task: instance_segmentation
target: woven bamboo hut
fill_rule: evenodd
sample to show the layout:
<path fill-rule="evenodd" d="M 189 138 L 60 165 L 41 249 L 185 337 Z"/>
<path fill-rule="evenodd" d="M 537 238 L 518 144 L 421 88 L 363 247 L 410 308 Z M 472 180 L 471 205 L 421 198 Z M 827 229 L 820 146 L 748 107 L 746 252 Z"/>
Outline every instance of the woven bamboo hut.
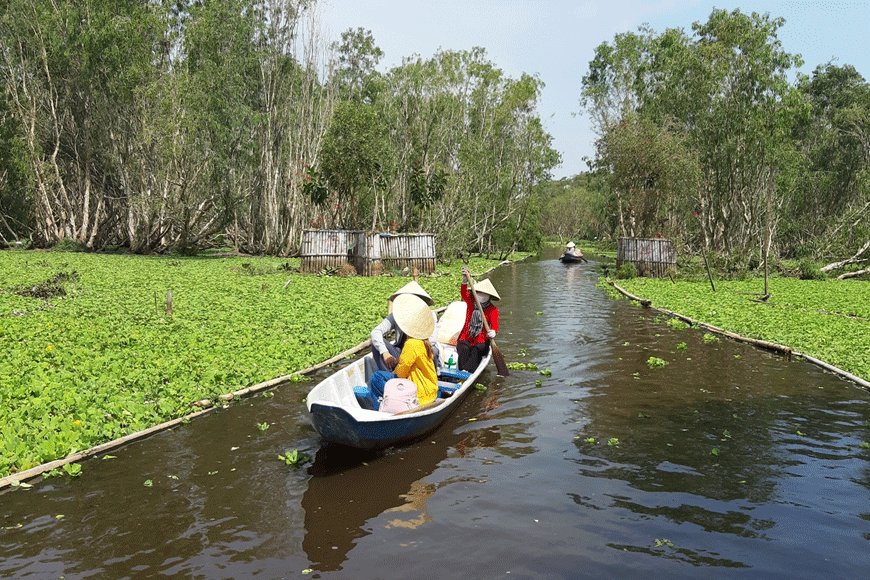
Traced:
<path fill-rule="evenodd" d="M 434 273 L 436 269 L 435 239 L 433 234 L 419 233 L 403 234 L 381 233 L 374 233 L 365 235 L 365 246 L 363 250 L 361 238 L 360 250 L 356 264 L 358 272 L 362 275 L 377 275 L 391 271 L 398 271 L 407 268 L 412 271 L 415 267 L 421 274 Z"/>
<path fill-rule="evenodd" d="M 664 277 L 670 272 L 676 269 L 676 257 L 671 240 L 662 238 L 645 239 L 637 238 L 618 238 L 616 267 L 619 268 L 624 263 L 629 262 L 634 263 L 639 275 L 650 277 Z"/>
<path fill-rule="evenodd" d="M 329 269 L 341 269 L 346 263 L 354 264 L 357 244 L 359 240 L 358 236 L 361 232 L 342 230 L 305 230 L 302 235 L 301 252 L 301 272 L 314 273 Z"/>
<path fill-rule="evenodd" d="M 417 269 L 419 273 L 434 273 L 436 269 L 435 240 L 433 234 L 408 234 L 374 233 L 344 230 L 307 230 L 303 232 L 301 254 L 302 260 L 301 271 L 310 273 L 332 268 L 337 270 L 347 264 L 352 264 L 359 275 L 369 276 L 378 275 L 392 270 Z"/>

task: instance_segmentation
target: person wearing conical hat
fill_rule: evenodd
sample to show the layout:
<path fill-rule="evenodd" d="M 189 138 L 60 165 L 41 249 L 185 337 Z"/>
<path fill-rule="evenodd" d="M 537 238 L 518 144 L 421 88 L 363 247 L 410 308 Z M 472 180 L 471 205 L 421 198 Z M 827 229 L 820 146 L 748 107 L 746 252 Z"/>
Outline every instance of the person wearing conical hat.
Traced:
<path fill-rule="evenodd" d="M 429 306 L 433 305 L 434 301 L 428 293 L 415 281 L 411 281 L 393 293 L 388 300 L 388 314 L 370 333 L 373 357 L 377 370 L 393 371 L 398 363 L 398 359 L 407 336 L 397 325 L 393 312 L 393 303 L 399 296 L 407 294 L 417 296 Z M 429 339 L 433 346 L 437 344 L 437 329 Z M 394 337 L 393 343 L 386 339 L 392 333 Z M 430 310 L 433 320 L 437 321 L 436 314 Z"/>
<path fill-rule="evenodd" d="M 437 376 L 434 361 L 435 350 L 429 340 L 435 331 L 435 321 L 430 308 L 418 295 L 407 293 L 398 295 L 393 302 L 392 314 L 397 326 L 406 337 L 394 371 L 379 370 L 372 373 L 370 384 L 372 391 L 380 400 L 384 395 L 384 387 L 389 380 L 397 378 L 410 380 L 417 386 L 417 398 L 420 406 L 434 401 L 438 393 Z"/>
<path fill-rule="evenodd" d="M 483 311 L 482 316 L 467 284 L 470 274 L 467 267 L 462 267 L 463 281 L 461 287 L 461 296 L 466 305 L 466 320 L 457 340 L 457 351 L 459 359 L 458 368 L 463 371 L 474 372 L 490 349 L 490 340 L 495 337 L 499 329 L 499 311 L 492 303 L 493 300 L 500 300 L 500 296 L 488 278 L 474 284 L 474 288 Z M 483 324 L 484 317 L 489 327 L 489 332 Z"/>
<path fill-rule="evenodd" d="M 581 258 L 583 257 L 582 251 L 576 248 L 575 244 L 571 241 L 569 241 L 566 246 L 564 254 L 569 256 Z"/>

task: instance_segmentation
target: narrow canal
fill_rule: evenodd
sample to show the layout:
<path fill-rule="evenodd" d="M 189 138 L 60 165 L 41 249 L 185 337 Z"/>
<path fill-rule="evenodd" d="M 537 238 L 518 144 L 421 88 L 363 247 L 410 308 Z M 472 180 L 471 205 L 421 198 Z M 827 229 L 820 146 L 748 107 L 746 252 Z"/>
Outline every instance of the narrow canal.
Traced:
<path fill-rule="evenodd" d="M 313 383 L 282 386 L 270 397 L 257 396 L 84 464 L 81 478 L 56 477 L 0 494 L 0 577 L 23 579 L 92 579 L 467 578 L 865 578 L 870 572 L 870 450 L 861 446 L 870 439 L 870 393 L 802 361 L 791 361 L 745 345 L 670 326 L 663 317 L 622 300 L 612 301 L 599 286 L 596 263 L 563 265 L 552 255 L 501 268 L 491 277 L 502 297 L 499 345 L 508 362 L 534 363 L 539 370 L 515 371 L 505 379 L 491 370 L 481 377 L 488 389 L 474 392 L 431 438 L 376 454 L 321 447 L 302 402 Z M 287 466 L 277 455 L 296 449 L 312 457 L 301 467 Z"/>

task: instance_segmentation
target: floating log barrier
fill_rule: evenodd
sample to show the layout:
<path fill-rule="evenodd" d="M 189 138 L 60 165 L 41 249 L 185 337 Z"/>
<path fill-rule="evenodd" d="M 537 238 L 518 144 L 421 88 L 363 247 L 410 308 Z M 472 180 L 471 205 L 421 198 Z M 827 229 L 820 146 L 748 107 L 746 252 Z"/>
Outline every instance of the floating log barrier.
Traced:
<path fill-rule="evenodd" d="M 76 463 L 113 450 L 182 424 L 220 408 L 209 398 L 190 403 L 202 408 L 186 415 L 122 437 L 38 466 L 0 478 L 0 494 L 20 483 L 34 478 L 70 463 Z M 293 380 L 294 375 L 306 375 L 339 361 L 370 347 L 371 341 L 369 339 L 339 354 L 313 366 L 238 390 L 220 395 L 218 398 L 226 402 L 249 395 L 268 390 Z M 445 310 L 447 306 L 435 309 L 436 314 Z"/>
<path fill-rule="evenodd" d="M 651 301 L 647 299 L 640 298 L 628 292 L 617 285 L 611 280 L 607 280 L 607 283 L 613 287 L 619 292 L 630 299 L 638 302 L 648 309 L 651 305 Z"/>
<path fill-rule="evenodd" d="M 865 388 L 870 390 L 870 382 L 863 379 L 818 359 L 806 354 L 794 352 L 793 354 L 817 365 L 833 373 L 848 379 Z"/>
<path fill-rule="evenodd" d="M 641 299 L 629 293 L 608 279 L 607 282 L 623 295 L 639 302 L 664 314 L 681 320 L 693 326 L 704 329 L 737 341 L 747 343 L 760 348 L 780 353 L 789 361 L 792 356 L 802 358 L 860 386 L 870 390 L 870 382 L 863 379 L 842 369 L 803 353 L 796 352 L 790 347 L 767 341 L 746 337 L 717 327 L 665 309 L 651 306 L 651 300 Z"/>

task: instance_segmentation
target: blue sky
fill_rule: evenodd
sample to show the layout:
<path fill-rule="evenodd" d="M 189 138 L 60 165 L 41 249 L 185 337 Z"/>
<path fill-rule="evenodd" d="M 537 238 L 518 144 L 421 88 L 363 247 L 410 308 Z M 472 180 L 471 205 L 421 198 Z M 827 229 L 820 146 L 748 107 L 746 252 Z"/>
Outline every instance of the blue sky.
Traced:
<path fill-rule="evenodd" d="M 611 41 L 616 33 L 633 31 L 646 22 L 658 33 L 668 28 L 680 28 L 690 35 L 692 22 L 706 22 L 714 8 L 764 13 L 787 20 L 777 34 L 786 52 L 801 54 L 806 64 L 799 70 L 809 75 L 817 65 L 832 61 L 839 65 L 852 64 L 865 79 L 870 80 L 870 33 L 870 2 L 760 1 L 746 3 L 660 0 L 651 2 L 584 0 L 575 1 L 541 0 L 535 2 L 526 0 L 320 0 L 321 25 L 328 39 L 338 39 L 344 30 L 361 27 L 371 31 L 376 43 L 386 53 L 379 67 L 385 71 L 400 64 L 403 57 L 415 54 L 428 59 L 438 50 L 466 50 L 476 47 L 485 47 L 489 60 L 514 79 L 525 73 L 536 75 L 545 83 L 538 110 L 564 162 L 552 172 L 556 179 L 577 174 L 587 168 L 581 157 L 594 155 L 594 135 L 579 103 L 582 80 L 597 45 Z"/>

